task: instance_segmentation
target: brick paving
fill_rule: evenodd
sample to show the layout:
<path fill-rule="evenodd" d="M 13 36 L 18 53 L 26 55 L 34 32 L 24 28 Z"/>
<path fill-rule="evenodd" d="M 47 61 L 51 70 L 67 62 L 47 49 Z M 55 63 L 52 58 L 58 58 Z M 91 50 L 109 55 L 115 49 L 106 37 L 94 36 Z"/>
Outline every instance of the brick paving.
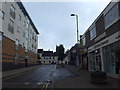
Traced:
<path fill-rule="evenodd" d="M 53 87 L 54 88 L 119 88 L 120 82 L 118 82 L 118 80 L 113 78 L 107 77 L 107 83 L 105 84 L 95 84 L 91 83 L 90 78 L 90 72 L 86 70 L 79 70 L 79 73 L 76 66 L 70 65 L 64 65 L 66 66 L 61 68 L 66 68 L 70 70 L 72 70 L 70 71 L 74 73 L 78 76 L 72 77 L 68 77 L 64 79 L 60 80 L 54 82 Z"/>

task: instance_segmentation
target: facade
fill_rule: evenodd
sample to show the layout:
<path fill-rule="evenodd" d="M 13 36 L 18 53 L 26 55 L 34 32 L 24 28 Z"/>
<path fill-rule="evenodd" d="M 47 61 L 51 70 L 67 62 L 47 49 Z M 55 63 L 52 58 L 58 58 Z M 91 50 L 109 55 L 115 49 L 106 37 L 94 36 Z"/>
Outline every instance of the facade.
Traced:
<path fill-rule="evenodd" d="M 41 51 L 44 49 L 38 49 L 38 52 L 39 58 L 38 58 L 40 63 L 43 64 L 56 64 L 58 61 L 58 57 L 55 52 L 51 51 Z"/>
<path fill-rule="evenodd" d="M 82 38 L 83 43 L 82 56 L 82 61 L 87 61 L 88 66 L 88 70 L 92 71 L 97 70 L 105 71 L 106 72 L 110 74 L 120 74 L 120 1 L 118 2 L 110 2 L 107 6 L 97 18 L 87 30 L 83 35 Z"/>
<path fill-rule="evenodd" d="M 67 50 L 65 53 L 65 57 L 63 61 L 61 62 L 64 64 L 69 64 L 70 60 L 70 50 Z"/>
<path fill-rule="evenodd" d="M 75 44 L 75 45 L 71 47 L 70 52 L 68 54 L 70 55 L 66 55 L 69 57 L 69 64 L 73 64 L 78 66 L 79 64 L 80 66 L 80 51 L 77 49 L 80 49 L 80 45 L 79 44 Z"/>
<path fill-rule="evenodd" d="M 25 66 L 29 66 L 34 65 L 36 64 L 37 54 L 38 38 L 37 36 L 39 33 L 36 28 L 28 14 L 23 5 L 21 2 L 0 2 L 0 41 L 2 44 L 2 61 L 3 71 L 12 69 L 21 68 Z"/>

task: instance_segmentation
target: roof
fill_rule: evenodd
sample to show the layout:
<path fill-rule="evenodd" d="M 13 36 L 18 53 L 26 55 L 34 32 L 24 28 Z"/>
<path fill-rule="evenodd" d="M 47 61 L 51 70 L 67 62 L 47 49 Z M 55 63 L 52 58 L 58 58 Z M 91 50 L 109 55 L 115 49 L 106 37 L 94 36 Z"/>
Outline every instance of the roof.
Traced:
<path fill-rule="evenodd" d="M 57 56 L 56 53 L 57 52 L 49 51 L 43 51 L 43 55 L 41 56 Z"/>
<path fill-rule="evenodd" d="M 43 55 L 41 56 L 53 56 L 53 51 L 43 51 Z"/>
<path fill-rule="evenodd" d="M 30 23 L 33 27 L 36 33 L 39 34 L 39 33 L 33 22 L 30 17 L 23 5 L 22 2 L 18 1 L 20 2 L 16 2 L 22 11 L 24 15 L 28 17 L 30 21 Z"/>
<path fill-rule="evenodd" d="M 38 53 L 42 53 L 43 51 L 43 49 L 38 49 L 38 51 L 37 49 Z"/>

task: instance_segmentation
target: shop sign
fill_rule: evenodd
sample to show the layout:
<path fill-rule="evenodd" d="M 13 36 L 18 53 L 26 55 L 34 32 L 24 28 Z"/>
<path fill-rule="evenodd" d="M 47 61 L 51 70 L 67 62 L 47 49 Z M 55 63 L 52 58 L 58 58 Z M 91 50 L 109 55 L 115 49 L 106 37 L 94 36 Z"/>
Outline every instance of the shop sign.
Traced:
<path fill-rule="evenodd" d="M 105 32 L 99 36 L 95 39 L 95 43 L 96 42 L 105 37 L 106 36 L 106 32 Z"/>
<path fill-rule="evenodd" d="M 94 46 L 94 48 L 100 47 L 101 46 L 109 42 L 108 41 L 108 40 L 102 42 L 101 43 Z"/>

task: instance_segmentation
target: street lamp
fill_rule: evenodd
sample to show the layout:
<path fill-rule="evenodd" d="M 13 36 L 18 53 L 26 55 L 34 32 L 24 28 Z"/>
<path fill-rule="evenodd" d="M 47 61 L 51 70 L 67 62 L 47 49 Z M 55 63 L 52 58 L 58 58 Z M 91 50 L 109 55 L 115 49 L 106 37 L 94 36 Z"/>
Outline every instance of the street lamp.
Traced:
<path fill-rule="evenodd" d="M 79 36 L 78 32 L 79 34 L 78 27 L 78 15 L 74 14 L 71 14 L 71 16 L 76 16 L 76 20 L 77 30 L 77 43 L 79 43 Z"/>
<path fill-rule="evenodd" d="M 79 37 L 78 24 L 78 15 L 74 14 L 71 14 L 71 16 L 75 16 L 76 18 L 77 31 L 77 46 L 76 50 L 77 48 L 76 52 L 77 56 L 76 54 L 76 63 L 78 67 L 78 71 L 79 69 Z"/>

